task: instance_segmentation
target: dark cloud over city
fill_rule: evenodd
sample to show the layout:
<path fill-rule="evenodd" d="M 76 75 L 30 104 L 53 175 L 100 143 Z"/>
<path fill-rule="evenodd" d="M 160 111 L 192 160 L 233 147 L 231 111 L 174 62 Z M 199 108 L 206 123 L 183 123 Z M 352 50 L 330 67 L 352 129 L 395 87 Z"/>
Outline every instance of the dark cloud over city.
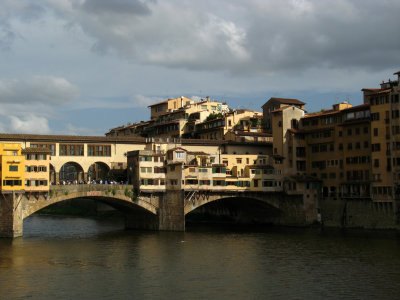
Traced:
<path fill-rule="evenodd" d="M 136 103 L 130 115 L 123 115 L 122 123 L 142 119 L 150 100 L 185 95 L 224 97 L 226 101 L 243 98 L 244 102 L 256 102 L 255 106 L 261 106 L 260 94 L 267 99 L 275 95 L 290 96 L 314 94 L 313 98 L 318 98 L 318 93 L 324 93 L 323 103 L 313 100 L 307 103 L 313 107 L 330 106 L 339 94 L 355 94 L 364 87 L 376 84 L 400 69 L 400 42 L 398 31 L 400 20 L 397 15 L 400 8 L 400 1 L 353 1 L 349 0 L 327 1 L 288 0 L 284 1 L 249 0 L 213 1 L 76 0 L 6 1 L 0 2 L 0 39 L 1 63 L 4 69 L 0 78 L 0 101 L 4 103 L 28 101 L 26 95 L 30 95 L 32 101 L 53 105 L 55 114 L 67 115 L 78 108 L 127 109 L 122 103 Z M 66 121 L 62 124 L 50 118 L 51 131 L 72 125 Z M 118 120 L 112 119 L 105 127 L 117 125 Z M 46 88 L 41 89 L 40 81 L 47 79 Z M 44 117 L 38 112 L 33 112 L 36 117 Z M 90 128 L 91 121 L 84 124 Z M 71 100 L 71 106 L 64 107 Z M 95 118 L 88 113 L 88 119 Z M 96 128 L 100 134 L 102 129 Z"/>

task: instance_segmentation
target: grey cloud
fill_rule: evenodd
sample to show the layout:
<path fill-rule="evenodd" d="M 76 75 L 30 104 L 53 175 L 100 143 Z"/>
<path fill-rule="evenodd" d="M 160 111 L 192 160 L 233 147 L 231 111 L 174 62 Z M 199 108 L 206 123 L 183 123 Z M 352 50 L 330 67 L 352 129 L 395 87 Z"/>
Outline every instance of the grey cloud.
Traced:
<path fill-rule="evenodd" d="M 351 0 L 330 1 L 308 0 L 253 0 L 241 1 L 237 0 L 207 1 L 201 3 L 188 1 L 162 1 L 158 2 L 89 0 L 82 2 L 67 0 L 46 0 L 48 5 L 68 22 L 80 26 L 86 34 L 95 39 L 93 50 L 102 54 L 111 53 L 119 55 L 131 62 L 192 70 L 207 70 L 228 71 L 232 74 L 274 74 L 278 72 L 302 72 L 307 69 L 318 68 L 332 69 L 339 68 L 380 70 L 391 67 L 398 62 L 400 54 L 400 42 L 398 31 L 400 20 L 397 15 L 400 10 L 400 2 L 396 0 L 379 1 L 367 0 L 363 1 Z"/>
<path fill-rule="evenodd" d="M 12 103 L 16 104 L 21 103 L 40 103 L 56 105 L 67 103 L 74 99 L 78 98 L 80 94 L 79 88 L 70 83 L 66 79 L 52 76 L 36 76 L 26 81 L 20 80 L 0 80 L 0 103 Z"/>
<path fill-rule="evenodd" d="M 295 15 L 294 8 L 285 11 L 280 7 L 275 7 L 274 13 L 268 9 L 257 12 L 265 17 L 263 19 L 260 14 L 255 17 L 248 31 L 248 44 L 253 57 L 253 63 L 257 62 L 257 66 L 253 65 L 247 65 L 251 69 L 258 68 L 268 70 L 300 70 L 312 67 L 341 68 L 358 68 L 383 69 L 392 66 L 397 61 L 400 54 L 400 39 L 396 38 L 400 20 L 396 15 L 400 8 L 400 3 L 394 1 L 378 2 L 336 1 L 338 2 L 301 1 L 310 4 L 311 10 Z"/>
<path fill-rule="evenodd" d="M 82 8 L 86 11 L 91 14 L 120 14 L 145 15 L 150 14 L 150 10 L 148 6 L 144 1 L 136 0 L 112 0 L 114 1 L 106 0 L 86 0 L 83 5 Z"/>
<path fill-rule="evenodd" d="M 0 23 L 0 50 L 5 51 L 7 51 L 11 50 L 12 43 L 14 42 L 16 35 L 8 25 L 3 25 L 3 27 Z"/>
<path fill-rule="evenodd" d="M 24 1 L 3 0 L 0 4 L 0 50 L 5 51 L 11 50 L 13 43 L 18 36 L 19 38 L 19 33 L 17 32 L 12 24 L 12 20 L 16 19 L 22 22 L 27 23 L 38 19 L 44 15 L 45 9 L 40 5 L 36 3 L 32 3 Z"/>

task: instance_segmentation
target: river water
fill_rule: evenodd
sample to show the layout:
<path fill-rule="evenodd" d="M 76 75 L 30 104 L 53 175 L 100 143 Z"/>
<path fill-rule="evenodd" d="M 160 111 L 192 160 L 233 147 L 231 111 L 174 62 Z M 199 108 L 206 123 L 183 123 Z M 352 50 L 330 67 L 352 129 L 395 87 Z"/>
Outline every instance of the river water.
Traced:
<path fill-rule="evenodd" d="M 12 240 L 0 238 L 0 299 L 400 299 L 400 239 L 394 235 L 322 233 L 316 229 L 267 229 L 262 231 L 204 227 L 194 227 L 183 233 L 171 232 L 125 231 L 121 221 L 71 217 L 61 217 L 33 215 L 24 222 L 24 237 Z"/>

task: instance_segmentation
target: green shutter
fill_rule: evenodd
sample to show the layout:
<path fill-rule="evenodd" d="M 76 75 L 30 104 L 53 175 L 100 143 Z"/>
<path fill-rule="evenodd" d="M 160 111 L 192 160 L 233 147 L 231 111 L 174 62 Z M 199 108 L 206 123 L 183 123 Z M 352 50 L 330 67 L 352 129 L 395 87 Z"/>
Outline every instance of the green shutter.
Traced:
<path fill-rule="evenodd" d="M 216 167 L 213 167 L 212 169 L 212 173 L 216 173 Z"/>
<path fill-rule="evenodd" d="M 222 173 L 226 173 L 226 167 L 223 167 L 222 169 Z"/>
<path fill-rule="evenodd" d="M 216 186 L 216 180 L 213 180 L 213 186 Z"/>

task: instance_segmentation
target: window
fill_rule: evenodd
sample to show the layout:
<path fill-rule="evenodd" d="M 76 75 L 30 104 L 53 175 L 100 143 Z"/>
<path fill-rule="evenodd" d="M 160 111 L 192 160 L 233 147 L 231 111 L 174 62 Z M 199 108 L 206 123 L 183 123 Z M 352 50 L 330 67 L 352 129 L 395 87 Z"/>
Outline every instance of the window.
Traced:
<path fill-rule="evenodd" d="M 352 130 L 350 127 L 347 131 L 347 135 L 350 136 L 352 135 Z"/>
<path fill-rule="evenodd" d="M 374 167 L 377 168 L 379 167 L 379 159 L 374 159 Z"/>
<path fill-rule="evenodd" d="M 347 113 L 346 119 L 349 120 L 355 119 L 354 118 L 354 112 L 350 112 L 352 113 Z"/>
<path fill-rule="evenodd" d="M 213 167 L 212 169 L 212 173 L 222 173 L 226 174 L 226 167 Z"/>
<path fill-rule="evenodd" d="M 236 160 L 237 164 L 241 164 L 242 163 L 242 159 L 241 158 L 237 158 Z"/>
<path fill-rule="evenodd" d="M 84 156 L 84 146 L 82 145 L 61 144 L 60 144 L 60 151 L 59 155 L 62 156 Z"/>
<path fill-rule="evenodd" d="M 380 143 L 375 143 L 377 144 L 371 144 L 371 151 L 374 152 L 379 152 L 381 150 L 380 145 Z"/>
<path fill-rule="evenodd" d="M 375 137 L 378 136 L 378 128 L 373 128 L 374 135 Z"/>
<path fill-rule="evenodd" d="M 200 185 L 210 185 L 211 181 L 209 180 L 200 180 Z"/>
<path fill-rule="evenodd" d="M 378 121 L 380 119 L 380 115 L 378 111 L 377 113 L 372 113 L 371 116 L 371 120 L 374 121 Z"/>
<path fill-rule="evenodd" d="M 22 180 L 3 180 L 3 186 L 22 186 Z"/>
<path fill-rule="evenodd" d="M 16 172 L 18 171 L 18 166 L 16 165 L 10 165 L 9 167 L 9 171 Z"/>
<path fill-rule="evenodd" d="M 176 159 L 184 159 L 184 152 L 175 152 L 175 155 Z"/>
<path fill-rule="evenodd" d="M 110 157 L 111 155 L 111 146 L 109 145 L 88 145 L 88 156 L 106 156 Z"/>

